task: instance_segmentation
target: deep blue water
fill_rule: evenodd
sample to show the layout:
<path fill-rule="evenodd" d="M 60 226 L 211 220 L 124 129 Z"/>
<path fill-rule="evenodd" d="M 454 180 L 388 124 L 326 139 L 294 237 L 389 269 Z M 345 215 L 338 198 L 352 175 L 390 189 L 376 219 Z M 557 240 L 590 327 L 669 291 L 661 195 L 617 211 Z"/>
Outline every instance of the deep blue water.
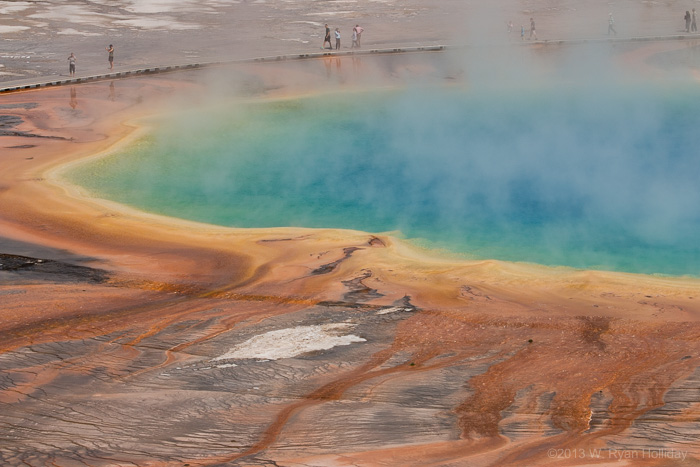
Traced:
<path fill-rule="evenodd" d="M 394 231 L 423 245 L 474 258 L 491 258 L 587 268 L 679 275 L 700 274 L 700 90 L 690 86 L 632 86 L 624 89 L 589 86 L 585 88 L 544 88 L 481 92 L 458 89 L 416 88 L 404 91 L 347 94 L 252 104 L 240 103 L 178 115 L 160 123 L 154 132 L 118 154 L 84 165 L 71 174 L 72 180 L 101 196 L 162 214 L 228 226 L 247 227 L 295 226 L 345 228 L 375 232 Z"/>

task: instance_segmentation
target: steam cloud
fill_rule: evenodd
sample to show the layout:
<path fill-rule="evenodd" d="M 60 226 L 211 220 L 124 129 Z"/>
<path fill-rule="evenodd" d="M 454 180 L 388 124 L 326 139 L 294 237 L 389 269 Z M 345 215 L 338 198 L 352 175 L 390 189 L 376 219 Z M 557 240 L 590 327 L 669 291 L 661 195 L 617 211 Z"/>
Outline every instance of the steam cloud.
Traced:
<path fill-rule="evenodd" d="M 405 72 L 421 59 L 413 57 L 380 59 L 377 69 L 387 67 L 411 85 L 391 91 L 333 95 L 268 103 L 245 104 L 236 100 L 164 124 L 143 150 L 132 149 L 130 156 L 102 161 L 101 172 L 111 174 L 105 179 L 83 174 L 81 182 L 97 186 L 124 201 L 168 214 L 227 225 L 264 227 L 285 225 L 349 228 L 373 231 L 400 230 L 405 236 L 428 238 L 433 246 L 445 246 L 472 256 L 672 274 L 698 274 L 700 251 L 693 243 L 700 233 L 700 162 L 697 158 L 695 129 L 700 127 L 700 116 L 691 105 L 699 93 L 685 79 L 675 79 L 672 86 L 633 79 L 616 67 L 606 46 L 580 46 L 572 56 L 558 56 L 559 50 L 541 53 L 521 48 L 495 45 L 493 49 L 477 48 L 449 53 L 434 62 L 435 75 L 453 76 L 455 70 L 464 70 L 460 84 L 447 88 L 424 82 Z"/>

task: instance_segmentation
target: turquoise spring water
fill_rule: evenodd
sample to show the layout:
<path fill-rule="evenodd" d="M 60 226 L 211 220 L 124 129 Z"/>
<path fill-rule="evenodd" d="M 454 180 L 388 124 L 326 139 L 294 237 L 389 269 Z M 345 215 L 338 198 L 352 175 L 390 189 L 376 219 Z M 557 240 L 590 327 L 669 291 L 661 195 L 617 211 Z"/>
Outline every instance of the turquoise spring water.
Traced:
<path fill-rule="evenodd" d="M 353 93 L 249 104 L 240 103 L 174 116 L 159 123 L 155 130 L 118 154 L 82 165 L 68 175 L 71 180 L 100 196 L 157 213 L 226 226 L 249 227 L 302 226 L 358 229 L 370 232 L 396 231 L 422 245 L 471 258 L 488 258 L 620 271 L 698 276 L 700 269 L 700 90 L 691 86 L 677 86 L 672 89 L 648 86 L 607 89 L 536 89 L 483 92 L 429 88 L 377 93 Z"/>

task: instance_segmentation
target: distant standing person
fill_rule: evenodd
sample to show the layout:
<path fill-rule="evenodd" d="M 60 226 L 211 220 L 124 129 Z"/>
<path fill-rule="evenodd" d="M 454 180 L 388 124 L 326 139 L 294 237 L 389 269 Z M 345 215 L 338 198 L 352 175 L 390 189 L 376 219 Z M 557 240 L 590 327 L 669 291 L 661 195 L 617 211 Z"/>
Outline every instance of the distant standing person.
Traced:
<path fill-rule="evenodd" d="M 328 25 L 329 24 L 325 24 L 325 32 L 324 41 L 322 47 L 323 50 L 325 48 L 325 44 L 328 43 L 329 45 L 329 49 L 333 50 L 332 49 L 332 46 L 330 33 L 330 29 Z"/>
<path fill-rule="evenodd" d="M 335 46 L 336 50 L 339 50 L 340 48 L 341 40 L 341 36 L 339 30 L 339 28 L 336 28 L 335 31 Z"/>
<path fill-rule="evenodd" d="M 690 32 L 691 18 L 690 12 L 686 10 L 684 18 L 685 20 L 686 32 Z"/>
<path fill-rule="evenodd" d="M 352 32 L 352 40 L 351 49 L 357 47 L 357 31 L 356 27 L 353 27 Z"/>
<path fill-rule="evenodd" d="M 507 28 L 508 34 L 512 33 L 514 26 L 512 21 L 509 21 L 507 24 Z"/>
<path fill-rule="evenodd" d="M 692 9 L 691 20 L 691 32 L 697 32 L 696 13 L 696 12 L 695 8 Z"/>
<path fill-rule="evenodd" d="M 615 29 L 614 26 L 614 18 L 612 13 L 609 13 L 609 20 L 608 18 L 609 25 L 608 30 L 608 34 L 609 36 L 611 32 L 615 35 L 617 34 Z"/>
<path fill-rule="evenodd" d="M 524 41 L 525 32 L 524 25 L 521 25 L 521 41 Z"/>
<path fill-rule="evenodd" d="M 77 57 L 75 56 L 73 52 L 72 51 L 69 57 L 68 56 L 69 68 L 69 74 L 71 77 L 75 76 L 76 66 Z"/>
<path fill-rule="evenodd" d="M 357 47 L 360 48 L 361 46 L 361 35 L 364 30 L 363 28 L 359 26 L 359 24 L 355 26 L 355 29 L 357 33 Z"/>
<path fill-rule="evenodd" d="M 114 55 L 114 48 L 112 44 L 111 44 L 106 49 L 108 52 L 109 69 L 113 69 Z"/>
<path fill-rule="evenodd" d="M 529 39 L 531 40 L 533 37 L 534 35 L 535 40 L 537 40 L 537 36 L 536 31 L 535 22 L 533 18 L 530 18 L 530 30 Z"/>

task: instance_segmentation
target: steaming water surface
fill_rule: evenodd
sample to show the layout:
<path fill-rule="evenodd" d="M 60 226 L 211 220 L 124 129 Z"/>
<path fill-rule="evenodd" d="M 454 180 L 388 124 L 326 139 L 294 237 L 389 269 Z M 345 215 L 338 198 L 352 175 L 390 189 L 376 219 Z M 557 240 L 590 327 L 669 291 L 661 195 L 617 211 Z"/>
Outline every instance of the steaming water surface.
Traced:
<path fill-rule="evenodd" d="M 102 196 L 158 213 L 228 226 L 249 227 L 293 226 L 347 228 L 373 232 L 396 231 L 427 246 L 474 258 L 490 258 L 632 272 L 699 275 L 700 267 L 700 113 L 696 109 L 700 91 L 692 87 L 664 88 L 645 86 L 621 89 L 536 89 L 484 92 L 429 88 L 392 92 L 337 95 L 251 104 L 236 104 L 161 123 L 155 131 L 121 153 L 82 166 L 71 174 L 72 180 Z"/>

